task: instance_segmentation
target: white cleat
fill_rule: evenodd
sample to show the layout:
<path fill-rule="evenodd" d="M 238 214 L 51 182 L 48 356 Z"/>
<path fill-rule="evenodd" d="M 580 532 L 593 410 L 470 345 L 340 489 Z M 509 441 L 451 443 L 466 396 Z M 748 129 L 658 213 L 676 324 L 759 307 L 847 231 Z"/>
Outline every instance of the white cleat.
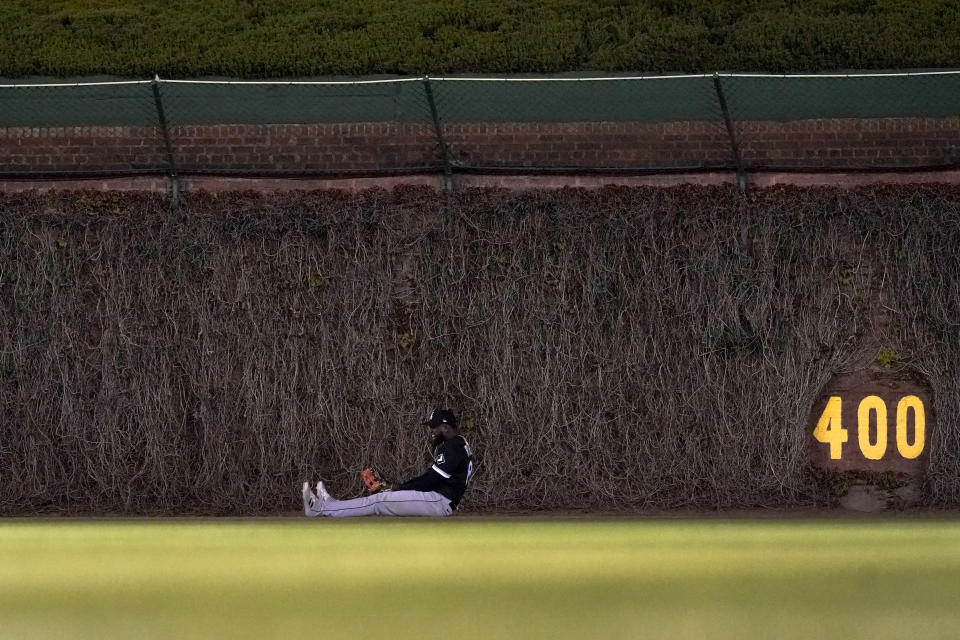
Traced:
<path fill-rule="evenodd" d="M 302 495 L 305 516 L 310 516 L 312 507 L 318 498 L 310 491 L 309 482 L 303 482 Z"/>
<path fill-rule="evenodd" d="M 330 500 L 331 496 L 326 489 L 322 481 L 318 481 L 316 488 L 316 496 L 320 499 L 324 501 Z"/>

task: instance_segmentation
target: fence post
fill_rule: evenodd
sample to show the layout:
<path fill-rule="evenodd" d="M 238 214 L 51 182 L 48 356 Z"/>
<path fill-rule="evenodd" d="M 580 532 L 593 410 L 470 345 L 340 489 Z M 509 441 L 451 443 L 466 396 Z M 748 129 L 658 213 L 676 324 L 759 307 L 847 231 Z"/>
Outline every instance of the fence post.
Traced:
<path fill-rule="evenodd" d="M 718 72 L 714 72 L 713 77 L 714 85 L 717 96 L 722 112 L 731 146 L 735 159 L 737 175 L 737 187 L 741 194 L 745 193 L 746 187 L 746 177 L 743 167 L 742 158 L 729 110 L 721 84 Z"/>
<path fill-rule="evenodd" d="M 442 129 L 430 81 L 429 76 L 425 75 L 423 79 L 423 83 L 433 122 L 436 136 L 439 144 L 443 163 L 444 185 L 445 191 L 453 191 L 454 187 L 452 173 L 449 150 L 444 138 Z"/>
<path fill-rule="evenodd" d="M 180 189 L 175 160 L 169 134 L 168 126 L 163 106 L 159 89 L 160 79 L 156 74 L 151 84 L 156 108 L 167 159 L 172 201 L 175 207 L 178 202 Z"/>

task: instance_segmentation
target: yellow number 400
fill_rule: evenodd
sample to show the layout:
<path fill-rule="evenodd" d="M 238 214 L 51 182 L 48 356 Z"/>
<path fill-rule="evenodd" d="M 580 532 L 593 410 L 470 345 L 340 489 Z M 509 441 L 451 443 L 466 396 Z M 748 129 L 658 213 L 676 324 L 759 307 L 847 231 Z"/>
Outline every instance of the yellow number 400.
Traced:
<path fill-rule="evenodd" d="M 888 429 L 886 404 L 879 396 L 867 396 L 859 403 L 857 427 L 859 447 L 864 457 L 871 460 L 880 460 L 886 451 Z M 898 451 L 903 458 L 915 459 L 922 453 L 925 442 L 925 416 L 923 403 L 918 396 L 904 396 L 898 403 L 896 419 L 896 437 Z M 848 441 L 848 430 L 843 428 L 841 419 L 842 399 L 838 396 L 830 397 L 813 433 L 814 438 L 819 442 L 830 445 L 830 459 L 841 460 L 842 444 Z M 907 422 L 908 412 L 911 408 L 914 413 L 914 440 L 912 444 L 907 442 Z M 876 438 L 872 441 L 870 437 L 871 412 L 876 414 Z"/>

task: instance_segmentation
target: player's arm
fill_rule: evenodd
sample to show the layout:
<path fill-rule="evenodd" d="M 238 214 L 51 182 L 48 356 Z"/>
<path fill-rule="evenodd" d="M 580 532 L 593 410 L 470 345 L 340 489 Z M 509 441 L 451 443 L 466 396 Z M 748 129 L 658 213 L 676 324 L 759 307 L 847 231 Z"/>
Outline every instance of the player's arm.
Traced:
<path fill-rule="evenodd" d="M 424 474 L 406 481 L 397 488 L 397 490 L 408 490 L 426 492 L 434 491 L 443 480 L 442 476 L 438 475 L 432 468 L 427 470 Z"/>
<path fill-rule="evenodd" d="M 448 479 L 462 467 L 467 455 L 459 437 L 445 442 L 442 447 L 433 464 L 431 470 L 445 479 Z"/>
<path fill-rule="evenodd" d="M 446 480 L 448 480 L 466 455 L 461 447 L 452 446 L 449 442 L 442 446 L 431 467 L 421 475 L 405 482 L 397 489 L 402 490 L 433 491 Z"/>

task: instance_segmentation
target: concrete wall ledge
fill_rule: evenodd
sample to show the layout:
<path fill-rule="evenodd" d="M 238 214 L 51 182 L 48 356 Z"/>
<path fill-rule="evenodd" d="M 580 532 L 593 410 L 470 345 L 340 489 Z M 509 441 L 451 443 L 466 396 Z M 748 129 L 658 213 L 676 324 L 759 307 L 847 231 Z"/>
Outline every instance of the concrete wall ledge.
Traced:
<path fill-rule="evenodd" d="M 647 175 L 554 175 L 464 174 L 453 177 L 457 189 L 490 187 L 517 190 L 572 188 L 599 188 L 609 185 L 666 187 L 690 184 L 697 185 L 736 184 L 736 173 L 729 171 L 706 171 L 671 174 Z M 217 193 L 236 191 L 257 191 L 267 193 L 337 189 L 352 191 L 374 188 L 390 189 L 399 185 L 423 185 L 443 189 L 443 176 L 438 174 L 415 174 L 411 175 L 347 178 L 313 178 L 229 177 L 210 175 L 191 175 L 180 178 L 181 192 L 203 191 Z M 852 188 L 876 184 L 960 184 L 960 169 L 945 170 L 872 172 L 764 172 L 750 173 L 747 182 L 750 188 L 764 188 L 782 185 L 809 186 L 831 186 Z M 169 191 L 169 180 L 161 176 L 135 176 L 131 177 L 102 177 L 59 179 L 0 179 L 0 192 L 6 193 L 91 190 L 96 191 L 131 191 L 164 193 Z"/>

